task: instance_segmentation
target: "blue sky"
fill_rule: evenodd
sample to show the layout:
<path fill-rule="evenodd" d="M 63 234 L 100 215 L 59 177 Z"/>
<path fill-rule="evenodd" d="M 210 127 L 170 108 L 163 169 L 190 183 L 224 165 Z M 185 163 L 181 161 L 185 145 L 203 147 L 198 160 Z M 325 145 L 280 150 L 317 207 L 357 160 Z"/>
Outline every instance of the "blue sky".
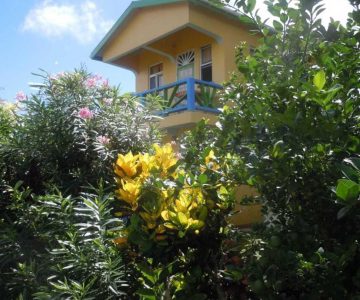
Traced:
<path fill-rule="evenodd" d="M 0 98 L 9 101 L 13 101 L 17 91 L 21 90 L 30 93 L 29 82 L 37 82 L 38 78 L 30 73 L 38 73 L 40 68 L 52 74 L 64 71 L 71 71 L 85 64 L 89 72 L 101 75 L 109 79 L 111 84 L 120 86 L 122 92 L 134 91 L 135 85 L 135 79 L 133 73 L 107 64 L 90 60 L 89 55 L 110 27 L 117 19 L 131 2 L 130 0 L 2 0 L 0 14 Z M 325 0 L 327 10 L 323 16 L 326 23 L 330 15 L 338 20 L 345 20 L 349 7 L 347 0 Z M 260 9 L 264 8 L 260 4 Z"/>

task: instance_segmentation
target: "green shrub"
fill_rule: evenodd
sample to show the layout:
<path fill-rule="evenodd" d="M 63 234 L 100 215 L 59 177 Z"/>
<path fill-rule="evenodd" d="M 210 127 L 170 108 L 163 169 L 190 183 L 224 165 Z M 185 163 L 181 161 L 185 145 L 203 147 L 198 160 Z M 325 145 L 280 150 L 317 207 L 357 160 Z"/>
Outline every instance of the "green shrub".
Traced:
<path fill-rule="evenodd" d="M 27 299 L 82 299 L 114 297 L 126 295 L 127 285 L 122 253 L 118 249 L 112 241 L 122 227 L 122 220 L 114 218 L 111 207 L 114 199 L 111 193 L 107 192 L 101 183 L 98 189 L 91 188 L 79 197 L 64 197 L 60 192 L 41 196 L 37 196 L 18 185 L 13 189 L 6 191 L 11 194 L 11 204 L 6 207 L 6 219 L 2 221 L 0 232 L 1 241 L 0 246 L 0 266 L 1 270 L 0 281 L 0 289 L 5 300 L 18 298 Z M 14 220 L 12 225 L 6 223 L 10 218 Z"/>
<path fill-rule="evenodd" d="M 14 120 L 14 112 L 15 106 L 10 104 L 0 104 L 0 142 L 4 144 L 7 140 L 12 131 Z"/>
<path fill-rule="evenodd" d="M 39 89 L 38 93 L 25 98 L 19 104 L 21 112 L 16 115 L 16 122 L 6 144 L 0 144 L 0 163 L 6 170 L 5 177 L 10 184 L 14 184 L 20 179 L 35 192 L 41 192 L 46 186 L 53 185 L 62 190 L 78 195 L 80 186 L 89 183 L 95 184 L 100 177 L 112 182 L 112 164 L 117 153 L 123 153 L 131 150 L 135 152 L 145 149 L 158 139 L 158 133 L 155 127 L 149 122 L 152 118 L 149 110 L 140 105 L 136 98 L 129 95 L 120 96 L 117 88 L 110 87 L 107 82 L 100 77 L 91 75 L 84 70 L 80 70 L 73 73 L 63 73 L 56 76 L 44 75 L 39 75 L 43 82 L 37 85 Z"/>
<path fill-rule="evenodd" d="M 3 299 L 102 299 L 126 297 L 130 279 L 123 254 L 113 242 L 123 228 L 123 222 L 114 216 L 112 211 L 116 205 L 113 194 L 114 187 L 113 164 L 118 153 L 146 151 L 159 137 L 159 132 L 153 124 L 149 108 L 144 108 L 137 99 L 129 95 L 120 96 L 118 88 L 112 88 L 101 77 L 88 74 L 84 69 L 70 73 L 65 73 L 55 76 L 39 75 L 43 82 L 37 85 L 39 91 L 34 95 L 28 96 L 18 92 L 16 105 L 19 109 L 10 111 L 0 107 L 0 186 L 1 190 L 0 199 L 0 291 Z M 99 186 L 95 190 L 87 186 Z"/>
<path fill-rule="evenodd" d="M 117 176 L 118 187 L 116 194 L 122 204 L 119 212 L 129 219 L 123 232 L 115 241 L 127 251 L 133 253 L 135 270 L 139 273 L 138 288 L 135 293 L 142 299 L 213 299 L 221 297 L 221 285 L 219 281 L 218 270 L 221 243 L 227 223 L 226 219 L 233 206 L 233 195 L 229 186 L 231 182 L 225 179 L 229 164 L 233 164 L 233 159 L 230 155 L 219 159 L 212 150 L 208 149 L 201 153 L 202 157 L 198 164 L 186 169 L 182 160 L 177 157 L 169 143 L 163 146 L 154 145 L 154 149 L 148 153 L 133 155 L 131 152 L 125 155 L 119 155 L 115 167 L 115 172 Z"/>
<path fill-rule="evenodd" d="M 359 216 L 358 193 L 351 190 L 356 188 L 358 180 L 344 190 L 343 180 L 336 186 L 341 177 L 342 161 L 348 158 L 359 159 L 360 148 L 359 45 L 359 19 L 350 18 L 346 27 L 333 21 L 326 30 L 322 25 L 319 16 L 323 8 L 321 1 L 301 1 L 298 7 L 293 8 L 288 1 L 276 0 L 267 2 L 269 12 L 273 15 L 272 29 L 264 25 L 253 9 L 255 1 L 236 1 L 240 10 L 249 16 L 264 38 L 253 54 L 248 54 L 247 46 L 243 45 L 238 48 L 236 57 L 239 74 L 234 76 L 227 85 L 223 97 L 225 106 L 212 142 L 216 147 L 240 156 L 247 167 L 246 172 L 239 170 L 240 182 L 249 184 L 257 188 L 261 195 L 257 200 L 263 204 L 265 223 L 257 227 L 249 237 L 239 232 L 238 236 L 244 277 L 249 283 L 249 289 L 262 299 L 357 299 L 360 295 L 360 254 L 358 234 L 360 227 Z M 345 214 L 339 212 L 344 205 L 343 195 L 353 193 Z M 358 3 L 352 16 L 359 16 Z"/>

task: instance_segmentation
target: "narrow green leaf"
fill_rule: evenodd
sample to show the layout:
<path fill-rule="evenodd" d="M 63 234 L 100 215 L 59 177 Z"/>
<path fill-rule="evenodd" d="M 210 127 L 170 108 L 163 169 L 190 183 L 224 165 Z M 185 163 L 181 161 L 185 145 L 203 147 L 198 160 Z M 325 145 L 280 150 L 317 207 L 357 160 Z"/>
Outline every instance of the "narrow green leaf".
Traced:
<path fill-rule="evenodd" d="M 242 16 L 239 16 L 239 20 L 244 23 L 249 24 L 253 23 L 253 21 L 251 20 L 252 19 L 244 15 L 240 15 Z"/>
<path fill-rule="evenodd" d="M 143 276 L 153 284 L 155 284 L 156 280 L 155 275 L 153 271 L 147 264 L 143 263 L 139 263 L 137 266 L 140 271 L 142 275 Z"/>
<path fill-rule="evenodd" d="M 360 171 L 360 158 L 358 158 L 352 157 L 354 158 L 350 158 L 344 159 L 344 162 L 348 163 L 357 170 Z"/>
<path fill-rule="evenodd" d="M 359 180 L 360 178 L 360 173 L 356 172 L 357 171 L 353 168 L 349 166 L 344 164 L 340 168 L 343 174 L 346 178 L 355 182 Z"/>
<path fill-rule="evenodd" d="M 148 288 L 143 288 L 136 291 L 137 296 L 138 295 L 144 298 L 141 299 L 152 300 L 156 300 L 156 296 L 153 290 Z"/>
<path fill-rule="evenodd" d="M 181 183 L 182 184 L 184 184 L 185 180 L 185 176 L 181 174 L 178 174 L 178 176 L 177 181 Z"/>

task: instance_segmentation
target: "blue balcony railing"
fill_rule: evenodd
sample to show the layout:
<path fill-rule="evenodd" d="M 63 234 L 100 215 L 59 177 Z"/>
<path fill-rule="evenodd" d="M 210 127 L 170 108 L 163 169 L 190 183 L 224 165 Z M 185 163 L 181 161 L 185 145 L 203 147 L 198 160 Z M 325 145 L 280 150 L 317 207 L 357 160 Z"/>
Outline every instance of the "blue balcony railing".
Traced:
<path fill-rule="evenodd" d="M 219 112 L 217 102 L 216 92 L 224 88 L 222 86 L 213 82 L 207 82 L 190 77 L 188 78 L 182 79 L 173 83 L 162 86 L 158 88 L 147 90 L 136 94 L 136 96 L 140 97 L 145 105 L 150 100 L 149 96 L 156 96 L 159 106 L 158 114 L 162 115 L 170 113 L 188 110 L 191 111 L 199 110 L 217 113 Z"/>

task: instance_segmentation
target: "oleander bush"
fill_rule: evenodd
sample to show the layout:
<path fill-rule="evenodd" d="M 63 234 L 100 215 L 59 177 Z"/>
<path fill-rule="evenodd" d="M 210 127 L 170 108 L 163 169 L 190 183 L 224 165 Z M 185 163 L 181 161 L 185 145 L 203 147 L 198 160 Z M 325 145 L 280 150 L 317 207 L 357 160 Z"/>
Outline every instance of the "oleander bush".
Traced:
<path fill-rule="evenodd" d="M 2 222 L 0 230 L 1 243 L 0 266 L 1 270 L 0 287 L 3 299 L 95 299 L 118 298 L 126 295 L 128 288 L 128 280 L 122 252 L 114 245 L 113 240 L 123 226 L 122 220 L 113 217 L 112 210 L 113 194 L 100 183 L 98 188 L 89 187 L 79 197 L 65 196 L 58 191 L 39 196 L 18 184 L 13 188 L 6 190 L 10 195 L 10 203 L 2 213 Z"/>
<path fill-rule="evenodd" d="M 17 102 L 13 105 L 0 107 L 0 169 L 1 173 L 0 218 L 0 290 L 3 299 L 90 299 L 127 298 L 130 279 L 123 253 L 113 241 L 123 229 L 123 220 L 114 216 L 114 196 L 115 182 L 113 172 L 113 164 L 118 153 L 147 151 L 160 137 L 149 108 L 143 107 L 137 99 L 130 95 L 120 95 L 118 88 L 111 87 L 102 77 L 89 74 L 82 68 L 72 73 L 63 73 L 52 76 L 44 72 L 38 75 L 42 82 L 36 85 L 38 92 L 28 96 L 21 92 L 16 95 Z"/>
<path fill-rule="evenodd" d="M 40 192 L 49 185 L 53 185 L 76 195 L 80 186 L 87 183 L 95 184 L 100 177 L 112 181 L 112 164 L 118 152 L 123 153 L 131 150 L 136 152 L 145 149 L 157 140 L 158 133 L 150 121 L 152 120 L 151 109 L 143 107 L 136 98 L 130 95 L 120 95 L 118 88 L 110 87 L 107 81 L 96 75 L 88 74 L 85 70 L 81 69 L 72 73 L 63 73 L 53 76 L 45 73 L 37 76 L 43 81 L 37 85 L 39 92 L 30 96 L 19 93 L 18 98 L 19 112 L 16 116 L 13 132 L 9 135 L 7 143 L 0 145 L 0 166 L 5 169 L 5 177 L 10 184 L 14 184 L 20 179 L 35 192 Z"/>

